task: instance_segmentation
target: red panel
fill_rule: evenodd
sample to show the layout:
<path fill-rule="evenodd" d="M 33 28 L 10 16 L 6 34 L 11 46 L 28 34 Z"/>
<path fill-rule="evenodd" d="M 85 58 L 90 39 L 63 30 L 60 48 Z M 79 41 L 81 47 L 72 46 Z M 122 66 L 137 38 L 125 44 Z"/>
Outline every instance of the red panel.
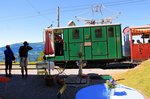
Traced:
<path fill-rule="evenodd" d="M 130 57 L 134 60 L 142 60 L 149 59 L 150 57 L 150 44 L 133 44 L 132 47 L 132 55 L 131 56 L 133 57 Z"/>
<path fill-rule="evenodd" d="M 149 54 L 148 53 L 150 59 L 150 44 L 149 42 L 148 48 L 148 52 Z"/>

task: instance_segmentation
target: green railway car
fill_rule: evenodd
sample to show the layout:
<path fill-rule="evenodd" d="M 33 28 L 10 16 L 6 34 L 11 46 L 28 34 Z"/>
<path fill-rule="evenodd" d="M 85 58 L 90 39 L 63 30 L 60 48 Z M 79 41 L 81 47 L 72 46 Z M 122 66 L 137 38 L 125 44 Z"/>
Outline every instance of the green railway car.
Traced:
<path fill-rule="evenodd" d="M 98 25 L 80 26 L 73 26 L 54 28 L 47 28 L 45 29 L 45 33 L 49 33 L 49 34 L 54 51 L 54 55 L 50 55 L 52 60 L 56 62 L 60 62 L 67 61 L 73 62 L 78 60 L 81 58 L 86 61 L 89 62 L 111 62 L 116 61 L 122 59 L 123 55 L 122 54 L 122 43 L 121 28 L 121 24 L 105 24 L 107 25 L 101 24 L 102 25 Z"/>

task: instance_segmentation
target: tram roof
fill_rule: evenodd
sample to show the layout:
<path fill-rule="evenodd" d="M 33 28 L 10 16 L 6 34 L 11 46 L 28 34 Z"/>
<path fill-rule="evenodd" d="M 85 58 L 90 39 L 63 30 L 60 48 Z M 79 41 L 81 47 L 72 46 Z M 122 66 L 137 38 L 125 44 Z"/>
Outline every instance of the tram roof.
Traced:
<path fill-rule="evenodd" d="M 89 27 L 102 26 L 108 26 L 121 25 L 120 23 L 115 23 L 113 24 L 103 24 L 91 25 L 78 26 L 72 26 L 60 27 L 49 28 L 45 28 L 45 30 L 48 30 L 59 29 L 72 28 L 76 28 L 85 27 Z"/>
<path fill-rule="evenodd" d="M 130 27 L 130 33 L 133 35 L 138 35 L 145 34 L 149 34 L 150 36 L 150 25 L 146 25 L 148 26 L 138 26 Z"/>

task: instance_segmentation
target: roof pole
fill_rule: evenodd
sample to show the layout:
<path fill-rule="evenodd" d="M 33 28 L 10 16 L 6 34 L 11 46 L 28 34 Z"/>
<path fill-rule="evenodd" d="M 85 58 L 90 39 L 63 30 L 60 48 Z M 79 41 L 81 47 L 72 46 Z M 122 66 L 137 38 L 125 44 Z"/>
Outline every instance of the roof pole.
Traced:
<path fill-rule="evenodd" d="M 57 27 L 59 27 L 59 5 L 57 8 Z"/>

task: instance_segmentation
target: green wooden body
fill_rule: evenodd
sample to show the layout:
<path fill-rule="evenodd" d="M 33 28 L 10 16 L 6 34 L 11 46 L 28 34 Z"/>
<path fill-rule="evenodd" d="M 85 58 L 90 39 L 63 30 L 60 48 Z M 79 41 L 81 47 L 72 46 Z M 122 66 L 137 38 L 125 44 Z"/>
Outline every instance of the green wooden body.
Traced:
<path fill-rule="evenodd" d="M 123 55 L 122 54 L 122 43 L 121 28 L 121 24 L 111 24 L 109 25 L 103 25 L 85 26 L 80 27 L 74 26 L 76 27 L 55 28 L 51 29 L 53 31 L 54 35 L 59 33 L 63 34 L 63 39 L 64 43 L 63 44 L 63 49 L 64 53 L 65 54 L 57 56 L 56 54 L 53 58 L 50 58 L 55 61 L 75 61 L 80 59 L 79 56 L 79 52 L 83 53 L 82 54 L 82 60 L 93 60 L 101 61 L 108 60 L 114 60 L 121 59 Z M 55 43 L 54 44 L 55 46 Z"/>

